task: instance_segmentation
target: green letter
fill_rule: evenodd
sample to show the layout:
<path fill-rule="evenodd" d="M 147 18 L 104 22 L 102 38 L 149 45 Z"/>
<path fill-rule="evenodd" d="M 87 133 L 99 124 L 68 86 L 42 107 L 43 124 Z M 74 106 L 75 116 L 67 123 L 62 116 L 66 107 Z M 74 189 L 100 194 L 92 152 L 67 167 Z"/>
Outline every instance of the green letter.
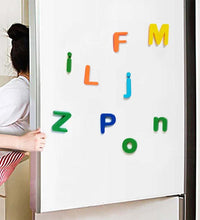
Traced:
<path fill-rule="evenodd" d="M 137 143 L 134 139 L 130 138 L 128 138 L 124 140 L 122 146 L 122 147 L 124 151 L 125 152 L 129 154 L 134 153 L 136 151 L 137 147 Z M 131 146 L 129 149 L 128 144 L 131 144 Z"/>
<path fill-rule="evenodd" d="M 166 118 L 162 117 L 158 118 L 159 117 L 154 117 L 154 131 L 157 132 L 158 131 L 159 123 L 160 122 L 162 122 L 162 126 L 163 124 L 162 128 L 163 132 L 166 132 L 167 130 L 168 122 Z"/>
<path fill-rule="evenodd" d="M 67 132 L 69 131 L 65 128 L 61 128 L 61 127 L 65 122 L 71 118 L 71 113 L 67 112 L 53 111 L 54 116 L 55 115 L 58 115 L 62 117 L 52 126 L 52 130 L 54 131 L 61 132 Z"/>

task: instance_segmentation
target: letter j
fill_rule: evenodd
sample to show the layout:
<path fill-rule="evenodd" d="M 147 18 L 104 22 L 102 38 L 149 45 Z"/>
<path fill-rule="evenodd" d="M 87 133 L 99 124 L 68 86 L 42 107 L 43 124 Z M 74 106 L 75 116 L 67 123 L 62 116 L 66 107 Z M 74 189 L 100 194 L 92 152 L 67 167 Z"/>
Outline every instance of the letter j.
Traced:
<path fill-rule="evenodd" d="M 127 89 L 125 96 L 124 94 L 124 98 L 126 98 L 126 99 L 131 97 L 131 80 L 130 76 L 131 78 L 131 74 L 129 71 L 127 74 L 126 87 L 126 91 Z"/>

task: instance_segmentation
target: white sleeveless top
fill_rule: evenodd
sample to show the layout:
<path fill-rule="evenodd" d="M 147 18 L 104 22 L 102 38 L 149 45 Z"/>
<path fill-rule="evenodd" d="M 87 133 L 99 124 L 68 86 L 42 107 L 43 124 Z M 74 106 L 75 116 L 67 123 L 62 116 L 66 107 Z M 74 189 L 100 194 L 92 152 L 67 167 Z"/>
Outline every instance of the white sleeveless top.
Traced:
<path fill-rule="evenodd" d="M 25 132 L 29 130 L 29 125 L 30 97 L 29 93 L 30 93 L 29 89 L 30 85 L 29 81 L 24 77 L 22 76 L 17 77 L 19 78 L 15 78 L 0 88 L 0 134 L 6 134 L 21 135 L 25 133 Z M 12 151 L 4 150 L 6 151 L 0 151 L 0 158 L 4 155 L 6 155 Z"/>

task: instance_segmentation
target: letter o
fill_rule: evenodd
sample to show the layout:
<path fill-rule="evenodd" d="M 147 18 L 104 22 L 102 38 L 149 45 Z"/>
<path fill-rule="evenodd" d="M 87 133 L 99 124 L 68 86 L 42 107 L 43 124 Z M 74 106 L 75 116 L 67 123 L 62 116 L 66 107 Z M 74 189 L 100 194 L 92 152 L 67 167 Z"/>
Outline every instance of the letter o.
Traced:
<path fill-rule="evenodd" d="M 136 151 L 137 147 L 137 143 L 134 139 L 130 138 L 128 138 L 124 140 L 122 145 L 123 151 L 129 154 L 134 153 Z M 130 144 L 133 146 L 130 148 L 128 148 L 128 144 Z"/>

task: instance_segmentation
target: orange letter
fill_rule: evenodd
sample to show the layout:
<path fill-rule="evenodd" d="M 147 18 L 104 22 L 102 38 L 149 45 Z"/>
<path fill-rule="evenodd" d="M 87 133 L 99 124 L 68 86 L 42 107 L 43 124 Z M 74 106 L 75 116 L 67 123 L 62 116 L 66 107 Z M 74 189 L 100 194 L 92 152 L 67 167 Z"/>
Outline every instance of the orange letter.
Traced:
<path fill-rule="evenodd" d="M 90 73 L 90 65 L 86 65 L 85 69 L 85 73 L 84 84 L 89 85 L 98 85 L 98 82 L 91 82 L 89 81 Z"/>
<path fill-rule="evenodd" d="M 125 43 L 128 41 L 124 40 L 119 40 L 119 36 L 122 35 L 120 36 L 125 36 L 129 33 L 127 32 L 115 32 L 113 36 L 113 46 L 114 52 L 118 52 L 119 50 L 119 43 Z"/>

